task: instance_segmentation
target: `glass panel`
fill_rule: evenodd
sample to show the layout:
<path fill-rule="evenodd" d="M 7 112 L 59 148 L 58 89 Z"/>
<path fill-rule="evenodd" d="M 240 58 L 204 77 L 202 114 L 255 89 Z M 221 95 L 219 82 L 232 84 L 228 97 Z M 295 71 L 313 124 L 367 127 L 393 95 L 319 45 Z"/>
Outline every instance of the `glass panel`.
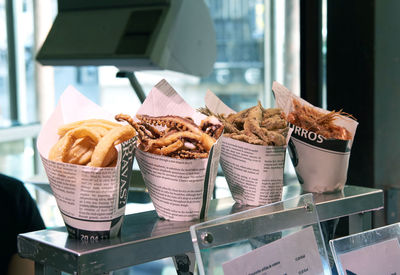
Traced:
<path fill-rule="evenodd" d="M 0 143 L 0 172 L 16 177 L 23 180 L 34 175 L 34 164 L 33 160 L 34 156 L 34 149 L 32 139 L 26 138 L 28 139 L 24 139 Z"/>
<path fill-rule="evenodd" d="M 0 0 L 0 126 L 8 125 L 10 117 L 9 95 L 8 88 L 8 70 L 7 37 L 6 23 L 5 6 L 5 0 Z"/>
<path fill-rule="evenodd" d="M 400 245 L 399 247 L 400 237 L 400 223 L 394 224 L 371 230 L 351 235 L 341 238 L 329 241 L 330 246 L 334 259 L 337 271 L 337 273 L 341 275 L 352 274 L 395 274 L 400 270 L 392 270 L 393 273 L 385 273 L 385 268 L 393 268 L 398 258 L 393 259 L 393 256 L 399 255 Z M 376 268 L 380 271 L 366 271 L 369 261 L 373 264 L 370 266 L 372 269 Z M 385 266 L 385 259 L 389 259 L 390 263 L 386 263 L 389 266 Z M 358 255 L 353 254 L 358 251 Z M 349 262 L 352 258 L 354 261 Z M 351 273 L 348 269 L 347 268 L 351 269 Z"/>
<path fill-rule="evenodd" d="M 55 228 L 60 227 L 65 225 L 60 212 L 57 205 L 55 198 L 52 194 L 49 186 L 42 183 L 37 183 L 25 182 L 25 186 L 30 193 L 32 197 L 36 202 L 38 208 L 41 214 L 43 220 L 47 228 Z"/>
<path fill-rule="evenodd" d="M 19 97 L 18 100 L 19 100 L 18 104 L 27 107 L 23 108 L 23 117 L 19 118 L 29 123 L 38 121 L 37 112 L 37 100 L 35 90 L 35 64 L 34 39 L 34 32 L 33 9 L 33 4 L 32 0 L 23 0 L 22 3 L 22 12 L 21 17 L 16 18 L 16 20 L 20 20 L 19 24 L 21 27 L 21 35 L 18 37 L 22 38 L 20 42 L 23 49 L 22 54 L 24 55 L 18 58 L 24 59 L 20 64 L 24 66 L 25 78 L 19 80 L 26 82 L 19 86 L 26 88 L 26 98 Z"/>
<path fill-rule="evenodd" d="M 271 74 L 272 80 L 276 80 L 287 87 L 292 91 L 298 95 L 300 94 L 300 1 L 296 0 L 273 0 L 271 6 L 271 13 L 272 23 L 271 30 L 272 34 L 271 41 L 272 44 L 271 49 L 272 70 Z"/>
<path fill-rule="evenodd" d="M 266 245 L 300 232 L 304 229 L 310 229 L 314 235 L 310 240 L 314 237 L 316 245 L 315 247 L 316 257 L 320 259 L 320 272 L 315 274 L 331 274 L 325 246 L 319 223 L 319 220 L 316 208 L 313 202 L 312 194 L 306 194 L 301 196 L 283 201 L 255 208 L 191 226 L 190 230 L 196 255 L 196 259 L 198 263 L 200 274 L 224 274 L 223 269 L 223 265 L 242 256 L 246 256 L 260 248 L 266 248 Z M 266 262 L 272 256 L 268 254 L 264 256 Z M 308 250 L 312 247 L 307 245 L 303 250 Z"/>
<path fill-rule="evenodd" d="M 73 86 L 84 95 L 96 104 L 100 104 L 100 92 L 98 72 L 98 68 L 90 66 L 75 67 L 67 66 L 58 66 L 54 68 L 54 73 L 55 95 L 55 100 L 54 104 L 56 105 L 58 101 L 60 96 L 69 85 Z M 117 105 L 120 100 L 114 98 L 113 103 Z"/>
<path fill-rule="evenodd" d="M 212 90 L 216 94 L 229 106 L 234 110 L 238 111 L 255 105 L 257 100 L 264 91 L 264 15 L 263 2 L 254 0 L 248 1 L 228 1 L 208 0 L 206 2 L 210 9 L 211 16 L 213 20 L 216 33 L 217 49 L 217 58 L 213 71 L 210 76 L 201 80 L 201 85 L 203 85 L 203 93 L 207 88 Z"/>
<path fill-rule="evenodd" d="M 6 14 L 5 5 L 5 1 L 0 0 L 0 105 L 0 127 L 4 128 L 18 126 L 22 123 L 33 122 L 37 121 L 36 95 L 34 91 L 34 62 L 32 50 L 33 44 L 33 14 L 32 1 L 17 1 L 14 3 L 15 17 L 10 14 Z M 23 180 L 34 175 L 35 171 L 35 145 L 32 139 L 32 133 L 27 131 L 25 140 L 23 135 L 16 136 L 14 140 L 0 143 L 0 172 L 16 177 Z M 13 18 L 17 32 L 15 33 L 16 39 L 15 47 L 17 72 L 14 76 L 19 82 L 17 86 L 19 91 L 9 91 L 9 84 L 8 61 L 8 51 L 6 23 L 6 18 Z M 17 121 L 10 122 L 10 96 L 14 97 L 18 99 L 18 116 Z"/>

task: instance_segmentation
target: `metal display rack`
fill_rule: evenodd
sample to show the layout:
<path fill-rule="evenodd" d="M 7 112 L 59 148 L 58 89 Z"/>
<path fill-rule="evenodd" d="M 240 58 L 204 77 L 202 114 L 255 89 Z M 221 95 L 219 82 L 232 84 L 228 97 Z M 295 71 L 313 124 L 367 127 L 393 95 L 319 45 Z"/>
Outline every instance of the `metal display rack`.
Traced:
<path fill-rule="evenodd" d="M 18 236 L 18 249 L 21 256 L 35 261 L 35 268 L 36 274 L 61 274 L 62 271 L 74 274 L 101 274 L 139 264 L 182 254 L 194 251 L 189 228 L 193 225 L 204 221 L 181 222 L 166 221 L 159 219 L 155 211 L 148 211 L 141 213 L 126 215 L 120 236 L 116 238 L 99 241 L 95 243 L 85 242 L 69 238 L 65 228 L 50 229 L 22 234 Z M 327 194 L 314 194 L 314 200 L 318 213 L 321 222 L 330 220 L 345 216 L 349 216 L 349 230 L 350 234 L 363 231 L 371 228 L 371 212 L 384 208 L 383 190 L 347 185 L 342 192 Z M 211 200 L 207 221 L 249 209 L 236 204 L 231 197 L 220 199 Z M 283 194 L 283 199 L 293 198 L 302 194 L 300 184 L 292 184 L 284 187 Z M 290 218 L 292 210 L 285 210 Z"/>

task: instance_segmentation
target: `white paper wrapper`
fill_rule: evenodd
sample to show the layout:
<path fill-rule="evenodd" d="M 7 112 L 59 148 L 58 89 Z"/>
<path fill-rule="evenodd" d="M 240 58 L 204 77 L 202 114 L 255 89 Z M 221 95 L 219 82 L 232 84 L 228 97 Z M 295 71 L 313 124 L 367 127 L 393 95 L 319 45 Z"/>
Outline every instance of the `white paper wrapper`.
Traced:
<path fill-rule="evenodd" d="M 238 203 L 244 205 L 258 206 L 280 201 L 282 197 L 284 164 L 285 160 L 286 146 L 267 146 L 251 144 L 226 137 L 222 137 L 222 144 L 220 162 L 233 198 Z M 213 112 L 219 114 L 229 114 L 235 112 L 227 106 L 214 94 L 208 90 L 205 99 L 206 106 Z M 288 133 L 288 140 L 291 133 Z"/>
<path fill-rule="evenodd" d="M 219 138 L 210 151 L 208 159 L 178 159 L 154 154 L 137 150 L 136 157 L 146 186 L 148 190 L 158 216 L 167 220 L 182 221 L 189 221 L 204 218 L 207 213 L 217 174 L 221 144 Z M 188 105 L 166 81 L 162 80 L 151 90 L 146 99 L 137 113 L 152 116 L 156 116 L 173 115 L 193 118 L 197 126 L 205 116 L 198 112 Z"/>
<path fill-rule="evenodd" d="M 293 130 L 289 144 L 289 153 L 299 181 L 302 185 L 304 191 L 319 193 L 342 191 L 347 179 L 347 173 L 351 149 L 358 124 L 355 120 L 344 116 L 340 116 L 335 120 L 335 124 L 345 127 L 353 136 L 353 140 L 326 139 L 320 135 L 291 124 Z M 302 104 L 315 108 L 324 113 L 329 113 L 329 111 L 316 107 L 292 93 L 284 86 L 274 81 L 272 89 L 275 95 L 277 106 L 283 109 L 286 115 L 292 111 L 292 99 L 295 98 Z"/>
<path fill-rule="evenodd" d="M 107 113 L 100 107 L 92 102 L 70 86 L 62 94 L 55 110 L 43 127 L 39 135 L 37 145 L 41 158 L 59 209 L 71 237 L 85 241 L 92 241 L 118 236 L 124 216 L 135 149 L 135 137 L 117 146 L 118 154 L 118 163 L 116 167 L 106 168 L 90 167 L 52 161 L 47 158 L 51 148 L 58 140 L 57 130 L 59 126 L 75 121 L 94 118 L 115 121 L 112 115 Z"/>

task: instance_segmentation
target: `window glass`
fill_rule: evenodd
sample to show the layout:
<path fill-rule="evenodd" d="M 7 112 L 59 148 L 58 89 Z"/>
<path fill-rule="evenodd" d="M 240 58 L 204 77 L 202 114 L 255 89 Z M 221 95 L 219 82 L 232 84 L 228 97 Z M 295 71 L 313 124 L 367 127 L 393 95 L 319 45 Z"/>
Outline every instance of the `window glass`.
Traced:
<path fill-rule="evenodd" d="M 148 71 L 136 72 L 137 77 L 146 94 L 160 80 L 165 78 L 192 107 L 196 108 L 204 106 L 204 94 L 209 89 L 218 95 L 228 106 L 238 111 L 255 105 L 259 99 L 267 107 L 273 107 L 271 87 L 272 81 L 276 80 L 285 85 L 294 92 L 299 94 L 300 80 L 300 51 L 299 4 L 297 0 L 273 1 L 267 5 L 261 0 L 240 0 L 230 1 L 209 0 L 205 1 L 209 8 L 216 32 L 217 50 L 217 55 L 214 69 L 210 75 L 204 78 L 200 78 L 170 71 Z M 140 107 L 140 103 L 136 96 L 127 79 L 119 79 L 115 77 L 117 69 L 113 67 L 99 67 L 99 74 L 100 104 L 112 112 L 125 112 L 134 113 Z"/>
<path fill-rule="evenodd" d="M 0 126 L 4 126 L 9 124 L 9 118 L 10 120 L 9 112 L 10 108 L 9 103 L 8 80 L 8 67 L 7 44 L 7 32 L 6 27 L 5 4 L 5 0 L 0 0 Z"/>
<path fill-rule="evenodd" d="M 287 86 L 295 92 L 299 92 L 299 5 L 296 0 L 277 1 L 247 0 L 224 1 L 216 0 L 206 0 L 215 26 L 217 46 L 217 56 L 213 72 L 204 79 L 170 71 L 148 71 L 136 72 L 137 77 L 146 94 L 157 82 L 164 78 L 196 109 L 204 105 L 204 95 L 208 88 L 218 95 L 227 105 L 236 110 L 241 110 L 257 104 L 257 100 L 261 100 L 266 107 L 273 106 L 271 89 L 272 81 L 276 80 Z M 54 68 L 54 88 L 55 92 L 54 101 L 55 105 L 60 95 L 68 85 L 73 85 L 86 96 L 111 112 L 124 112 L 135 113 L 140 104 L 128 80 L 115 77 L 118 70 L 114 67 L 58 67 Z"/>
<path fill-rule="evenodd" d="M 70 67 L 58 66 L 54 68 L 55 101 L 54 104 L 56 104 L 60 96 L 69 85 L 73 86 L 79 91 L 95 103 L 100 104 L 100 94 L 98 72 L 98 68 L 89 66 L 75 67 Z M 115 104 L 119 102 L 114 101 Z"/>
<path fill-rule="evenodd" d="M 263 1 L 253 0 L 226 1 L 208 0 L 206 2 L 210 10 L 216 32 L 217 50 L 217 55 L 214 69 L 210 75 L 204 78 L 195 77 L 179 73 L 167 71 L 147 71 L 136 73 L 137 77 L 146 94 L 160 80 L 165 78 L 192 107 L 196 108 L 204 106 L 204 96 L 208 88 L 219 96 L 228 106 L 238 111 L 256 105 L 258 99 L 262 99 L 265 90 L 264 85 L 264 23 L 265 11 Z M 116 69 L 105 67 L 99 67 L 101 104 L 113 112 L 123 112 L 135 113 L 140 106 L 140 102 L 136 98 L 132 89 L 126 79 L 115 79 Z M 119 104 L 113 104 L 111 99 L 115 99 Z"/>
<path fill-rule="evenodd" d="M 196 108 L 204 106 L 204 94 L 209 89 L 215 93 L 230 107 L 238 111 L 256 104 L 260 99 L 265 107 L 271 107 L 273 103 L 271 89 L 272 81 L 277 80 L 295 92 L 299 92 L 299 63 L 300 59 L 299 18 L 299 0 L 274 0 L 270 1 L 258 0 L 204 0 L 209 8 L 216 32 L 217 54 L 214 70 L 209 76 L 201 78 L 169 71 L 147 71 L 135 73 L 146 94 L 157 82 L 165 78 L 192 107 Z M 21 99 L 20 105 L 25 106 L 28 122 L 37 121 L 40 113 L 51 114 L 61 94 L 68 85 L 72 85 L 90 99 L 112 113 L 125 112 L 133 115 L 141 105 L 127 78 L 116 78 L 117 71 L 116 67 L 52 67 L 52 72 L 46 79 L 54 79 L 51 85 L 52 96 L 36 91 L 35 66 L 34 34 L 38 31 L 33 29 L 34 15 L 33 0 L 23 0 L 19 25 L 25 27 L 19 29 L 22 33 L 19 37 L 23 46 L 24 76 L 26 97 Z M 0 0 L 0 38 L 0 124 L 7 118 L 9 111 L 7 69 L 7 44 L 4 0 Z M 57 12 L 57 0 L 51 0 L 51 4 L 43 8 L 47 18 L 53 18 Z M 40 104 L 45 98 L 51 98 L 52 105 Z M 37 106 L 42 107 L 38 111 Z"/>
<path fill-rule="evenodd" d="M 288 88 L 294 93 L 298 95 L 300 94 L 300 1 L 296 0 L 286 0 L 284 1 L 276 0 L 271 2 L 271 39 L 271 53 L 269 57 L 272 61 L 271 70 L 271 76 L 273 81 L 275 80 L 286 86 Z"/>
<path fill-rule="evenodd" d="M 24 179 L 34 176 L 34 156 L 33 143 L 32 139 L 26 139 L 21 139 L 13 141 L 4 142 L 0 142 L 0 172 L 12 176 L 16 177 L 20 179 Z"/>
<path fill-rule="evenodd" d="M 257 101 L 264 90 L 264 6 L 262 1 L 225 1 L 210 0 L 206 1 L 210 8 L 211 15 L 213 19 L 216 33 L 217 47 L 217 59 L 214 66 L 214 70 L 210 76 L 202 80 L 202 84 L 206 86 L 211 86 L 213 91 L 229 106 L 237 111 L 247 108 L 256 104 Z"/>
<path fill-rule="evenodd" d="M 12 130 L 11 127 L 37 122 L 37 114 L 34 72 L 33 45 L 34 36 L 33 29 L 33 14 L 32 1 L 28 0 L 14 3 L 14 8 L 15 12 L 14 17 L 6 13 L 5 4 L 5 0 L 0 0 L 0 126 L 4 135 L 8 136 L 7 130 Z M 35 171 L 35 145 L 31 130 L 24 133 L 15 135 L 15 140 L 10 139 L 6 141 L 0 142 L 0 172 L 24 180 L 34 175 L 38 171 Z M 13 76 L 17 82 L 18 91 L 10 91 L 9 86 L 9 76 L 8 66 L 9 62 L 8 49 L 6 17 L 14 18 L 14 26 L 17 31 L 14 33 L 16 38 L 15 49 L 15 61 L 17 73 Z M 10 111 L 11 107 L 10 96 L 17 98 L 18 117 L 11 122 Z"/>
<path fill-rule="evenodd" d="M 22 105 L 23 115 L 20 119 L 25 122 L 38 122 L 37 111 L 37 98 L 35 90 L 35 60 L 34 37 L 33 5 L 32 0 L 24 0 L 22 3 L 22 15 L 15 20 L 20 20 L 18 23 L 21 31 L 20 40 L 23 56 L 20 64 L 23 68 L 25 75 L 23 79 L 18 80 L 25 83 L 20 84 L 21 89 L 25 89 L 26 96 L 19 96 L 18 99 L 19 100 L 18 104 Z"/>

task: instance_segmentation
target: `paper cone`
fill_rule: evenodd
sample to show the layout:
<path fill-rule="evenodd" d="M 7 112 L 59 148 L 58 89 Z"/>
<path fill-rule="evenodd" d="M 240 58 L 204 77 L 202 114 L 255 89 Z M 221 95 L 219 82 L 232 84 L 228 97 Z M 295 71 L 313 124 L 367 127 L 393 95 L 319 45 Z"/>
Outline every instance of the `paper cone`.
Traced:
<path fill-rule="evenodd" d="M 283 178 L 286 150 L 286 146 L 273 146 L 255 145 L 240 141 L 227 137 L 222 137 L 222 144 L 220 162 L 231 193 L 234 200 L 238 203 L 242 205 L 258 206 L 280 201 L 282 197 L 283 183 Z M 205 99 L 206 105 L 213 113 L 225 115 L 236 112 L 227 106 L 212 92 L 208 91 Z M 287 140 L 289 140 L 290 133 L 289 132 Z"/>
<path fill-rule="evenodd" d="M 128 190 L 135 150 L 135 137 L 117 146 L 118 154 L 118 162 L 116 167 L 104 168 L 91 167 L 52 161 L 47 158 L 51 147 L 55 144 L 58 139 L 57 130 L 59 126 L 70 122 L 92 118 L 100 118 L 114 121 L 113 117 L 82 95 L 72 87 L 68 87 L 61 97 L 56 109 L 39 134 L 37 145 L 48 179 L 59 209 L 66 225 L 69 235 L 73 238 L 85 241 L 94 241 L 114 237 L 119 234 L 123 220 L 128 194 Z"/>
<path fill-rule="evenodd" d="M 159 217 L 167 220 L 180 221 L 190 221 L 204 218 L 207 214 L 208 209 L 215 183 L 220 155 L 220 143 L 218 139 L 211 149 L 208 158 L 194 159 L 178 159 L 137 150 L 136 157 L 146 186 L 157 213 Z M 166 81 L 162 80 L 152 89 L 141 107 L 137 113 L 152 116 L 163 116 L 168 115 L 186 117 L 191 117 L 197 125 L 206 117 L 199 113 L 188 105 Z"/>
<path fill-rule="evenodd" d="M 328 139 L 314 132 L 306 130 L 294 125 L 290 125 L 293 130 L 289 143 L 289 154 L 296 172 L 299 181 L 302 185 L 303 190 L 308 192 L 323 193 L 335 192 L 343 190 L 347 179 L 347 174 L 351 150 L 356 130 L 358 124 L 355 120 L 343 116 L 339 116 L 334 123 L 349 130 L 353 138 L 350 140 Z M 273 89 L 276 99 L 277 105 L 288 115 L 292 109 L 293 98 L 299 100 L 301 104 L 315 108 L 319 111 L 325 113 L 330 112 L 314 106 L 293 94 L 285 87 L 274 81 L 272 90 Z"/>
<path fill-rule="evenodd" d="M 282 197 L 283 183 L 283 176 L 286 150 L 286 146 L 266 146 L 249 144 L 244 142 L 225 137 L 222 137 L 222 144 L 220 162 L 232 196 L 237 203 L 247 205 L 258 206 L 280 201 Z"/>

